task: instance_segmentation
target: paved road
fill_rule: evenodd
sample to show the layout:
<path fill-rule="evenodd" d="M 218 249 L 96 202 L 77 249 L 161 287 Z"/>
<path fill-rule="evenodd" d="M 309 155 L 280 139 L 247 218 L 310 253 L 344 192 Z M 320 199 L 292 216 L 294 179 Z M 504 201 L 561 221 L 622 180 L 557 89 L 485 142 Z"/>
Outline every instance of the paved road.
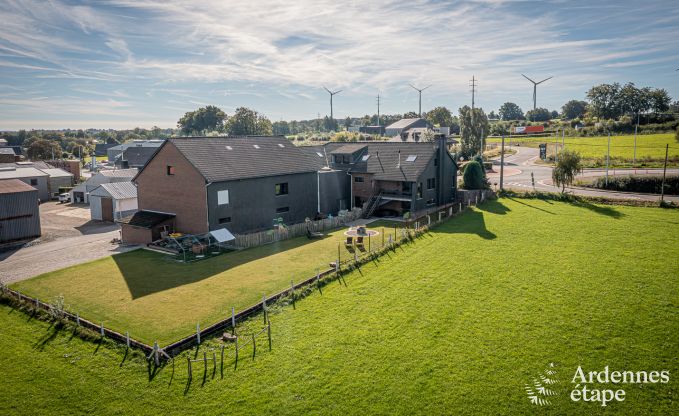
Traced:
<path fill-rule="evenodd" d="M 551 167 L 534 163 L 539 157 L 539 149 L 524 147 L 510 147 L 518 152 L 513 155 L 505 157 L 505 167 L 504 184 L 505 188 L 517 190 L 534 190 L 552 192 L 560 192 L 561 188 L 553 186 L 551 179 Z M 618 192 L 567 187 L 567 191 L 580 195 L 655 201 L 659 200 L 659 195 Z M 605 175 L 605 169 L 587 169 L 578 177 L 596 177 Z M 500 159 L 494 161 L 494 173 L 489 174 L 490 183 L 499 183 Z M 637 169 L 635 174 L 642 175 L 655 175 L 662 174 L 662 169 Z M 627 175 L 635 173 L 634 169 L 609 169 L 609 175 Z M 665 196 L 665 199 L 679 202 L 679 196 Z M 667 174 L 679 174 L 679 169 L 668 169 Z"/>

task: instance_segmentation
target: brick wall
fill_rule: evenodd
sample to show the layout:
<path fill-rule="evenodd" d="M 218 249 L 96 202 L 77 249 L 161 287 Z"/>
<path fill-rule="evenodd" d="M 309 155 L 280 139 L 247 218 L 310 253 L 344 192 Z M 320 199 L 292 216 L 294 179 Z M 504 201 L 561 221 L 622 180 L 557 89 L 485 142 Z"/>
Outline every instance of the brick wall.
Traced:
<path fill-rule="evenodd" d="M 158 153 L 138 176 L 136 180 L 138 191 L 138 204 L 140 210 L 148 210 L 176 214 L 175 227 L 178 232 L 193 234 L 199 234 L 208 232 L 206 184 L 204 178 L 186 159 L 171 142 L 166 142 Z M 167 175 L 167 166 L 174 166 L 174 175 Z"/>

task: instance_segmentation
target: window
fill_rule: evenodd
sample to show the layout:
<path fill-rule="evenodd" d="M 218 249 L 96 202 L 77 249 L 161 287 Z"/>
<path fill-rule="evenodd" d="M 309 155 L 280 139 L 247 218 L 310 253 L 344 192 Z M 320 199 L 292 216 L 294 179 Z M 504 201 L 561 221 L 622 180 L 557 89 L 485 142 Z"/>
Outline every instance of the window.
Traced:
<path fill-rule="evenodd" d="M 359 183 L 360 183 L 364 182 L 364 178 L 359 176 L 355 177 L 354 178 L 354 182 Z"/>
<path fill-rule="evenodd" d="M 280 207 L 276 209 L 276 213 L 284 213 L 289 211 L 289 207 Z"/>
<path fill-rule="evenodd" d="M 350 156 L 348 155 L 342 155 L 342 163 L 345 164 L 349 164 L 351 161 Z"/>
<path fill-rule="evenodd" d="M 227 190 L 220 190 L 222 191 L 218 191 L 217 195 L 218 201 L 218 205 L 224 205 L 229 204 L 229 191 Z"/>
<path fill-rule="evenodd" d="M 278 143 L 278 145 L 280 148 L 284 148 L 286 146 L 282 145 L 284 144 Z"/>
<path fill-rule="evenodd" d="M 367 154 L 363 156 L 362 155 L 361 161 L 365 162 L 366 161 L 371 157 L 369 156 L 371 155 Z"/>
<path fill-rule="evenodd" d="M 427 200 L 426 204 L 429 205 L 435 205 L 435 199 L 432 198 L 432 199 Z"/>
<path fill-rule="evenodd" d="M 260 146 L 256 144 L 252 146 L 256 149 L 260 149 Z"/>
<path fill-rule="evenodd" d="M 317 152 L 315 153 L 319 156 L 317 157 L 323 157 L 323 154 L 319 153 L 321 152 Z"/>
<path fill-rule="evenodd" d="M 175 167 L 170 165 L 167 165 L 166 170 L 166 174 L 169 175 L 175 175 Z"/>
<path fill-rule="evenodd" d="M 430 190 L 435 188 L 436 186 L 436 182 L 435 178 L 431 178 L 427 179 L 427 189 Z"/>
<path fill-rule="evenodd" d="M 283 195 L 287 195 L 288 193 L 288 183 L 279 183 L 275 185 L 275 195 L 278 196 Z"/>
<path fill-rule="evenodd" d="M 219 224 L 223 224 L 230 223 L 231 221 L 231 217 L 225 217 L 223 218 L 219 218 Z"/>
<path fill-rule="evenodd" d="M 417 190 L 417 198 L 420 199 L 422 198 L 422 183 L 418 183 Z"/>
<path fill-rule="evenodd" d="M 407 162 L 414 162 L 416 160 L 417 156 L 418 155 L 409 155 L 406 159 Z"/>
<path fill-rule="evenodd" d="M 226 148 L 228 150 L 233 150 L 232 146 L 227 145 Z"/>
<path fill-rule="evenodd" d="M 37 186 L 38 184 L 38 180 L 36 179 L 30 179 L 30 185 L 33 186 Z"/>

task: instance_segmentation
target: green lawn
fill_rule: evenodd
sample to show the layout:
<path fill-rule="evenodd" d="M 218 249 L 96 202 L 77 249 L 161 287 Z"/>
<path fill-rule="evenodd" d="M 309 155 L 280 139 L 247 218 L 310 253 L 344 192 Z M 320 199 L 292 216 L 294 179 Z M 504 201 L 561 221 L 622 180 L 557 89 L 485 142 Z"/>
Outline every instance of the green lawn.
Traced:
<path fill-rule="evenodd" d="M 637 135 L 637 161 L 639 166 L 660 166 L 665 156 L 665 147 L 669 143 L 669 157 L 673 165 L 679 164 L 679 144 L 676 140 L 674 134 Z M 583 157 L 587 166 L 604 166 L 606 157 L 608 142 L 608 136 L 603 137 L 565 137 L 566 149 L 578 151 Z M 634 151 L 634 135 L 629 135 L 611 136 L 611 162 L 617 166 L 627 166 L 632 164 Z M 548 143 L 551 150 L 556 138 L 511 137 L 511 143 L 519 143 L 524 146 L 536 147 L 541 143 Z M 499 143 L 501 139 L 489 138 L 488 143 Z M 560 149 L 562 140 L 559 136 L 558 140 Z M 509 139 L 505 139 L 507 145 Z"/>
<path fill-rule="evenodd" d="M 232 306 L 239 311 L 260 301 L 263 295 L 271 295 L 289 287 L 291 280 L 299 282 L 316 274 L 317 269 L 325 270 L 338 257 L 338 245 L 343 259 L 353 255 L 348 252 L 343 243 L 345 229 L 340 229 L 321 240 L 312 240 L 302 237 L 238 252 L 234 252 L 191 264 L 178 263 L 161 254 L 144 250 L 138 250 L 49 273 L 12 285 L 17 290 L 46 301 L 51 301 L 62 294 L 69 310 L 97 323 L 103 322 L 105 326 L 123 333 L 128 330 L 132 337 L 150 344 L 157 340 L 163 346 L 194 333 L 197 322 L 203 327 L 230 316 Z M 382 245 L 381 237 L 372 240 L 371 244 Z M 382 226 L 378 224 L 374 228 L 381 230 Z M 385 231 L 393 234 L 393 228 Z"/>
<path fill-rule="evenodd" d="M 124 352 L 117 347 L 87 343 L 5 307 L 0 307 L 0 368 L 0 414 L 333 414 L 604 414 L 678 414 L 679 390 L 676 379 L 679 369 L 679 210 L 589 205 L 523 199 L 491 201 L 448 222 L 413 243 L 345 277 L 346 285 L 334 282 L 292 306 L 281 307 L 271 315 L 274 347 L 270 353 L 261 345 L 256 359 L 242 358 L 236 370 L 228 366 L 222 379 L 210 369 L 204 382 L 201 364 L 194 367 L 194 381 L 187 386 L 185 361 L 179 360 L 173 374 L 171 366 L 165 367 L 150 381 L 145 363 L 137 356 L 120 365 Z M 594 403 L 572 403 L 568 397 L 573 386 L 570 381 L 578 364 L 587 371 L 618 370 L 670 370 L 670 384 L 608 385 L 626 390 L 626 400 L 603 407 Z M 529 403 L 524 387 L 551 362 L 556 363 L 559 395 L 552 398 L 552 405 L 539 408 Z M 249 326 L 261 326 L 261 317 L 253 319 Z M 213 348 L 216 340 L 201 348 Z"/>

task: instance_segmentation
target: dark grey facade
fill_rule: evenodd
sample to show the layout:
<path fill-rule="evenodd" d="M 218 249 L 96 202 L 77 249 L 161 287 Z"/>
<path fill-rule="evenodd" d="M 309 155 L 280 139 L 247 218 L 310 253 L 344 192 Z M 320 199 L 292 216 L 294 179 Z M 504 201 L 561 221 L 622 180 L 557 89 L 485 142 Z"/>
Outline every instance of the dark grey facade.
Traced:
<path fill-rule="evenodd" d="M 0 181 L 0 244 L 15 241 L 38 237 L 41 235 L 38 193 L 39 191 L 17 179 Z"/>
<path fill-rule="evenodd" d="M 325 215 L 331 215 L 335 216 L 339 211 L 351 209 L 351 177 L 346 171 L 340 170 L 329 170 L 319 170 L 318 175 L 319 187 L 318 191 L 319 207 L 319 212 Z"/>
<path fill-rule="evenodd" d="M 209 229 L 212 230 L 225 227 L 235 233 L 241 233 L 272 228 L 276 219 L 280 218 L 284 224 L 291 224 L 304 222 L 306 218 L 313 219 L 317 214 L 317 175 L 314 171 L 295 174 L 254 178 L 213 183 L 209 184 L 207 188 L 207 198 Z M 220 201 L 219 191 L 228 191 L 228 202 Z"/>

